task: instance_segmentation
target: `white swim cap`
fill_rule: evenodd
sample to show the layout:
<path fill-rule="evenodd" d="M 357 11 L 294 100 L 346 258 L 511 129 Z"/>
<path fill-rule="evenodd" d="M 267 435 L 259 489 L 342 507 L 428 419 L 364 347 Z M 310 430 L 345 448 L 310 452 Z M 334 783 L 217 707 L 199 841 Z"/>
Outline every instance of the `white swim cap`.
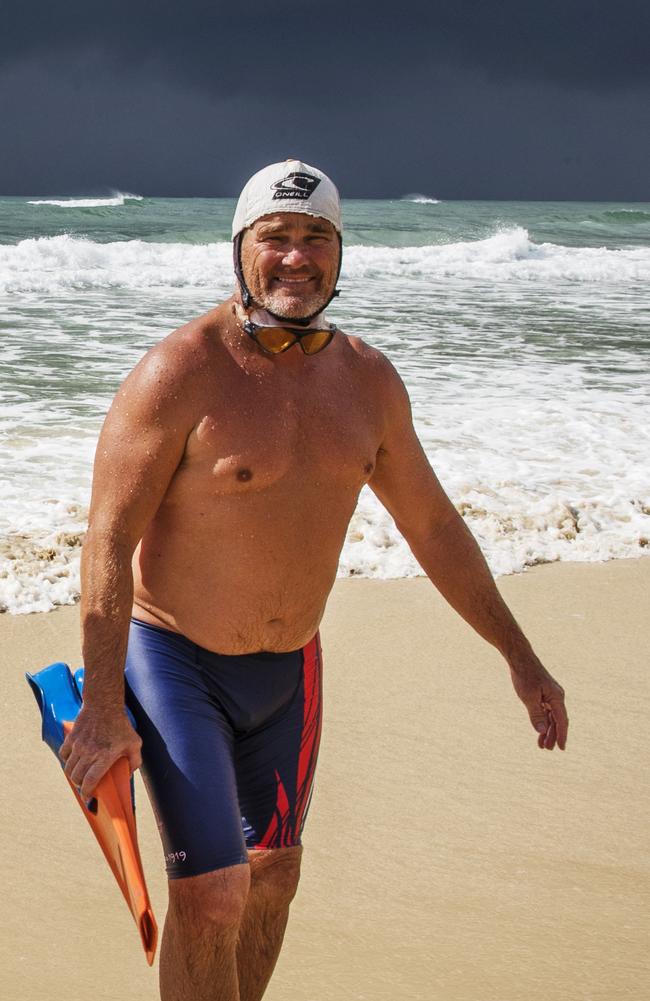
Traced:
<path fill-rule="evenodd" d="M 237 204 L 232 225 L 232 239 L 262 216 L 285 212 L 304 213 L 330 221 L 340 235 L 342 231 L 340 197 L 336 186 L 323 172 L 300 161 L 291 159 L 283 162 L 269 165 L 252 176 L 243 189 Z"/>

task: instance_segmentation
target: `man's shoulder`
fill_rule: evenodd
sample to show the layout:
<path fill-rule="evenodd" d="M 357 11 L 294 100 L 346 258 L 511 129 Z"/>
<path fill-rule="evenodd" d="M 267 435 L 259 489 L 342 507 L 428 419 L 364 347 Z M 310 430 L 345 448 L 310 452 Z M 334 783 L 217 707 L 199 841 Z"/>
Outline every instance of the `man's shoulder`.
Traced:
<path fill-rule="evenodd" d="M 222 307 L 217 307 L 207 313 L 192 319 L 169 334 L 147 352 L 154 357 L 158 356 L 172 358 L 189 363 L 193 361 L 205 361 L 205 354 L 213 354 L 220 343 L 219 333 L 224 321 L 221 315 Z"/>
<path fill-rule="evenodd" d="M 346 335 L 347 350 L 353 352 L 355 359 L 358 359 L 362 382 L 366 390 L 372 393 L 373 399 L 379 404 L 386 414 L 388 419 L 394 419 L 395 414 L 410 413 L 410 404 L 408 392 L 399 373 L 389 358 L 380 350 L 368 344 L 361 337 Z"/>
<path fill-rule="evenodd" d="M 210 384 L 219 368 L 220 339 L 218 334 L 219 322 L 218 309 L 185 323 L 151 347 L 128 375 L 117 392 L 115 403 L 143 406 L 154 411 L 162 418 L 163 413 L 177 414 L 181 411 L 193 411 L 197 402 L 210 391 Z"/>
<path fill-rule="evenodd" d="M 164 376 L 166 380 L 181 382 L 204 373 L 213 366 L 220 349 L 219 329 L 221 325 L 218 308 L 203 315 L 192 319 L 163 338 L 150 348 L 135 367 L 131 375 L 139 379 L 160 378 Z"/>
<path fill-rule="evenodd" d="M 348 349 L 352 351 L 357 359 L 369 368 L 377 368 L 381 369 L 389 367 L 390 363 L 384 353 L 369 344 L 361 336 L 348 334 L 343 332 Z"/>
<path fill-rule="evenodd" d="M 370 345 L 360 336 L 345 334 L 345 339 L 347 343 L 347 349 L 353 353 L 354 357 L 359 363 L 363 372 L 369 379 L 379 380 L 388 387 L 392 383 L 401 383 L 401 379 L 389 358 L 379 349 Z"/>

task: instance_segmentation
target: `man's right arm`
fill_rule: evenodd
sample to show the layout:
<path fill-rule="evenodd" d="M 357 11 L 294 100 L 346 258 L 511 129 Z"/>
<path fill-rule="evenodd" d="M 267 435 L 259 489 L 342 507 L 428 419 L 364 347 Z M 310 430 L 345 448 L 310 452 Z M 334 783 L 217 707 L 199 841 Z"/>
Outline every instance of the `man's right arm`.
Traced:
<path fill-rule="evenodd" d="M 120 756 L 127 756 L 132 771 L 140 765 L 140 741 L 124 711 L 124 667 L 129 624 L 133 600 L 132 555 L 149 522 L 154 516 L 183 455 L 187 437 L 193 426 L 191 395 L 183 391 L 183 348 L 164 342 L 144 358 L 126 380 L 115 397 L 100 436 L 95 460 L 88 532 L 83 546 L 81 615 L 85 673 L 83 706 L 72 731 L 60 749 L 67 776 L 80 788 L 82 796 L 89 799 L 102 776 Z"/>
<path fill-rule="evenodd" d="M 375 469 L 369 485 L 390 513 L 424 571 L 443 596 L 477 633 L 499 650 L 509 665 L 513 687 L 526 708 L 542 749 L 565 748 L 568 726 L 563 689 L 544 667 L 501 596 L 478 544 L 441 485 L 430 465 L 413 427 L 410 403 L 406 389 L 394 369 L 386 367 L 386 426 Z"/>

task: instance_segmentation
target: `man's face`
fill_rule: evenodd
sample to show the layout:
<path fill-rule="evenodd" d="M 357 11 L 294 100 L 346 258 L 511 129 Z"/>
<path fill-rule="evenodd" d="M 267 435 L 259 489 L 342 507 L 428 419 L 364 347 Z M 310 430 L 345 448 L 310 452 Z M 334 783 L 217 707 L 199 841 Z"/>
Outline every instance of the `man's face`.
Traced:
<path fill-rule="evenodd" d="M 329 300 L 335 287 L 339 264 L 340 244 L 336 230 L 331 223 L 323 219 L 299 213 L 278 213 L 258 219 L 244 234 L 241 249 L 241 259 L 243 276 L 256 304 L 282 318 L 298 319 L 320 312 Z"/>

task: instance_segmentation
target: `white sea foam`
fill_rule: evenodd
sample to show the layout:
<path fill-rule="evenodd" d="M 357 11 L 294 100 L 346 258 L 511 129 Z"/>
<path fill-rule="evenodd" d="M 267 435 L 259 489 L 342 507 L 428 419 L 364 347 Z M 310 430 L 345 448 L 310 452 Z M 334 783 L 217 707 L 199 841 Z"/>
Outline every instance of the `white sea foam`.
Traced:
<path fill-rule="evenodd" d="M 9 292 L 55 292 L 68 289 L 81 290 L 86 288 L 129 289 L 173 287 L 206 287 L 214 283 L 216 268 L 232 271 L 232 250 L 230 244 L 222 243 L 203 245 L 176 243 L 151 243 L 139 240 L 105 243 L 99 243 L 85 238 L 62 235 L 54 237 L 24 240 L 14 246 L 0 245 L 0 289 Z"/>
<path fill-rule="evenodd" d="M 127 193 L 116 192 L 113 195 L 101 198 L 71 198 L 59 200 L 51 199 L 29 200 L 27 204 L 34 205 L 41 205 L 54 206 L 64 208 L 85 208 L 108 207 L 122 206 L 128 201 L 143 201 L 143 196 Z"/>
<path fill-rule="evenodd" d="M 591 387 L 577 366 L 563 366 L 562 387 L 558 387 L 558 371 L 533 364 L 522 366 L 507 361 L 497 369 L 482 368 L 478 359 L 476 380 L 466 368 L 461 377 L 450 376 L 429 386 L 427 396 L 416 408 L 416 428 L 429 458 L 454 503 L 478 539 L 494 574 L 510 574 L 532 565 L 560 560 L 587 561 L 637 557 L 650 553 L 650 432 L 646 422 L 647 394 L 641 387 L 620 392 Z M 402 537 L 373 494 L 365 489 L 355 513 L 341 563 L 342 573 L 375 577 L 410 576 L 421 572 Z M 415 397 L 428 381 L 412 369 L 408 380 Z"/>
<path fill-rule="evenodd" d="M 402 196 L 400 200 L 403 201 L 412 202 L 418 204 L 440 204 L 440 200 L 420 193 L 413 193 Z"/>
<path fill-rule="evenodd" d="M 650 249 L 645 247 L 622 249 L 567 247 L 547 243 L 535 244 L 529 238 L 528 232 L 520 227 L 513 227 L 482 240 L 402 248 L 372 247 L 349 247 L 345 253 L 343 273 L 355 277 L 371 276 L 382 272 L 397 276 L 464 277 L 479 279 L 515 280 L 520 279 L 544 281 L 561 279 L 576 282 L 593 282 L 644 279 L 650 278 Z"/>
<path fill-rule="evenodd" d="M 0 537 L 0 611 L 8 611 L 17 614 L 50 610 L 56 606 L 74 603 L 79 596 L 79 575 L 80 551 L 86 527 L 86 509 L 70 502 L 44 501 L 40 503 L 35 519 L 24 519 L 22 529 L 4 532 Z"/>
<path fill-rule="evenodd" d="M 559 280 L 584 283 L 648 280 L 650 276 L 650 249 L 644 246 L 622 249 L 564 247 L 548 243 L 532 243 L 525 228 L 514 227 L 482 240 L 401 248 L 350 245 L 344 252 L 342 278 L 393 277 L 462 278 L 511 281 L 523 280 L 544 282 Z M 186 287 L 206 288 L 214 285 L 215 275 L 232 274 L 232 252 L 230 243 L 191 244 L 181 243 L 157 243 L 134 240 L 121 242 L 99 243 L 79 237 L 63 235 L 22 241 L 15 245 L 0 245 L 0 292 L 54 292 L 65 289 Z"/>
<path fill-rule="evenodd" d="M 10 474 L 0 477 L 0 609 L 16 613 L 47 611 L 56 606 L 73 603 L 78 597 L 80 549 L 86 528 L 90 473 L 98 423 L 96 419 L 89 422 L 87 428 L 74 431 L 73 422 L 61 415 L 47 413 L 48 408 L 24 402 L 4 404 L 0 409 L 0 435 L 3 456 L 11 456 L 11 464 L 2 463 Z"/>

